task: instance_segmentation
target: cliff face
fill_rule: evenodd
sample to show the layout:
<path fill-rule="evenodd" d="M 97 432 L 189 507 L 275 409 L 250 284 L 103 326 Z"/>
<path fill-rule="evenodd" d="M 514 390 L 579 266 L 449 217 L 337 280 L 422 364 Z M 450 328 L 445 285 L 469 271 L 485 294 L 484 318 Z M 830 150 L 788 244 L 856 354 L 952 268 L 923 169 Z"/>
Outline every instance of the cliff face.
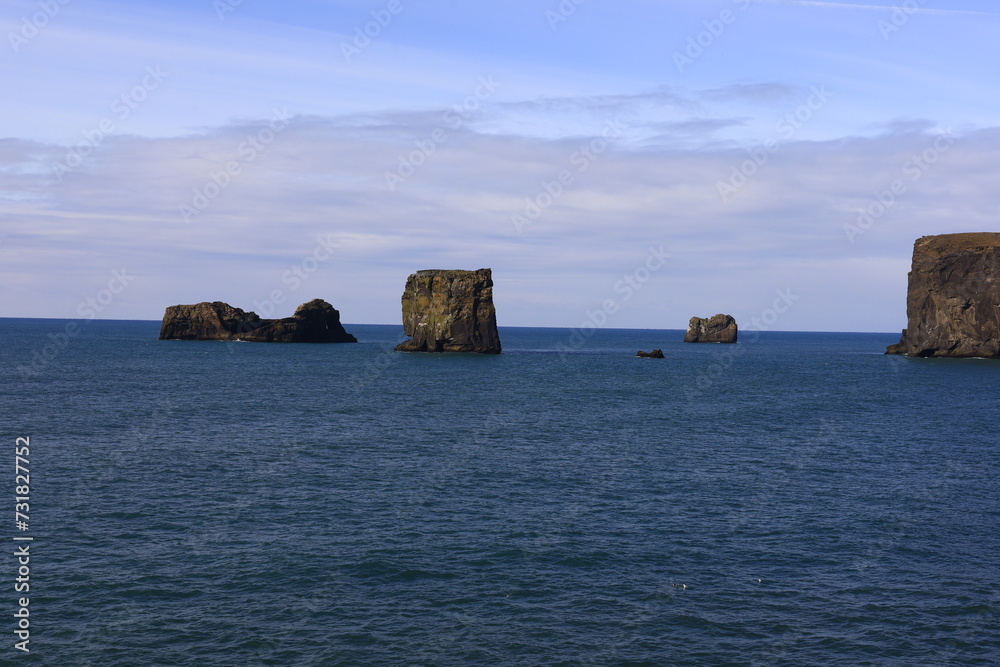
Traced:
<path fill-rule="evenodd" d="M 402 318 L 405 334 L 412 338 L 396 347 L 400 351 L 449 352 L 472 352 L 499 355 L 501 348 L 492 296 L 493 283 L 490 269 L 480 269 L 475 271 L 451 270 L 423 270 L 409 276 L 402 298 Z"/>
<path fill-rule="evenodd" d="M 888 347 L 886 354 L 902 354 L 914 357 L 1000 357 L 1000 233 L 964 233 L 921 237 L 915 242 L 907 296 L 907 327 L 903 332 L 900 343 Z"/>
<path fill-rule="evenodd" d="M 684 342 L 693 343 L 737 343 L 738 329 L 735 319 L 731 315 L 718 314 L 708 318 L 691 317 L 687 331 L 684 338 Z"/>
<path fill-rule="evenodd" d="M 246 312 L 223 302 L 204 302 L 192 305 L 180 305 L 167 307 L 161 326 L 160 339 L 199 340 L 238 340 L 252 342 L 285 342 L 326 343 L 357 342 L 356 338 L 345 331 L 340 322 L 339 312 L 324 300 L 316 299 L 298 307 L 293 317 L 280 319 L 262 320 L 253 312 Z"/>

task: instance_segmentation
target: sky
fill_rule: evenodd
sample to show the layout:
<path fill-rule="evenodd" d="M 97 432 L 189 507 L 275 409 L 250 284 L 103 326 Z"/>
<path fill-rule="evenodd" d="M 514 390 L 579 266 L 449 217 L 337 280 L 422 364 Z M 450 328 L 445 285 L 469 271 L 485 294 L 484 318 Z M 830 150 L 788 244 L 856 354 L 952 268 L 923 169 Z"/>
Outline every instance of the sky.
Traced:
<path fill-rule="evenodd" d="M 1000 194 L 995 175 L 1000 159 L 1000 5 L 983 0 L 868 2 L 765 0 L 509 0 L 499 3 L 422 0 L 187 0 L 159 1 L 7 0 L 0 9 L 0 317 L 160 319 L 169 305 L 220 300 L 264 316 L 284 317 L 314 297 L 332 302 L 346 323 L 398 324 L 403 283 L 416 270 L 492 268 L 499 325 L 681 329 L 691 317 L 730 313 L 746 328 L 797 331 L 897 331 L 905 325 L 906 278 L 914 240 L 928 234 L 999 230 Z"/>

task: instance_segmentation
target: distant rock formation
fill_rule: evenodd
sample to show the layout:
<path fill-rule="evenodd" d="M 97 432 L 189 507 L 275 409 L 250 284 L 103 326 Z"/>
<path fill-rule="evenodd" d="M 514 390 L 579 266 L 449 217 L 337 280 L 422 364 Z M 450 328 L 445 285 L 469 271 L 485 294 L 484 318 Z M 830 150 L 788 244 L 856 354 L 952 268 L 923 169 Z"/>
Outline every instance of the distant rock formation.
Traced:
<path fill-rule="evenodd" d="M 412 339 L 400 344 L 394 349 L 401 351 L 443 352 L 470 352 L 499 355 L 501 348 L 492 296 L 493 283 L 490 268 L 473 271 L 457 270 L 422 270 L 409 276 L 402 297 L 402 319 L 405 333 Z"/>
<path fill-rule="evenodd" d="M 915 357 L 1000 357 L 1000 233 L 960 233 L 921 237 L 915 242 L 907 296 L 907 327 L 903 330 L 900 342 L 887 348 L 886 354 L 899 354 Z"/>
<path fill-rule="evenodd" d="M 650 352 L 638 351 L 636 357 L 647 358 L 664 359 L 664 355 L 661 349 L 654 349 Z"/>
<path fill-rule="evenodd" d="M 684 338 L 684 342 L 691 343 L 737 343 L 738 329 L 736 321 L 731 315 L 717 314 L 709 318 L 692 317 L 687 331 Z"/>
<path fill-rule="evenodd" d="M 250 342 L 327 343 L 357 342 L 356 338 L 345 331 L 340 321 L 340 313 L 328 303 L 319 298 L 299 306 L 291 318 L 263 320 L 254 312 L 246 312 L 223 302 L 204 302 L 192 305 L 177 305 L 166 308 L 161 327 L 160 340 L 238 340 Z"/>

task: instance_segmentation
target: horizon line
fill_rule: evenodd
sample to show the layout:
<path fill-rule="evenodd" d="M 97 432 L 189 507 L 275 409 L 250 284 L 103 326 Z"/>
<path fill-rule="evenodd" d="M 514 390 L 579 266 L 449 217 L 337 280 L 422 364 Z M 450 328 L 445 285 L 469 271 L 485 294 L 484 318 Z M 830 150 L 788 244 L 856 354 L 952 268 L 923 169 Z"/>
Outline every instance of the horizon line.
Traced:
<path fill-rule="evenodd" d="M 133 322 L 161 323 L 163 319 L 149 319 L 97 318 L 91 319 L 48 317 L 28 317 L 0 316 L 0 320 L 50 320 L 66 322 L 72 321 Z M 844 331 L 822 330 L 777 330 L 739 329 L 739 331 L 758 333 L 795 333 L 860 334 L 899 335 L 899 331 Z M 686 331 L 688 328 L 620 327 L 598 327 L 596 331 Z M 503 325 L 497 324 L 498 328 L 519 329 L 544 329 L 573 330 L 581 328 L 576 326 L 510 325 Z M 403 327 L 402 323 L 395 324 L 379 323 L 341 322 L 344 327 L 353 326 L 372 326 Z"/>

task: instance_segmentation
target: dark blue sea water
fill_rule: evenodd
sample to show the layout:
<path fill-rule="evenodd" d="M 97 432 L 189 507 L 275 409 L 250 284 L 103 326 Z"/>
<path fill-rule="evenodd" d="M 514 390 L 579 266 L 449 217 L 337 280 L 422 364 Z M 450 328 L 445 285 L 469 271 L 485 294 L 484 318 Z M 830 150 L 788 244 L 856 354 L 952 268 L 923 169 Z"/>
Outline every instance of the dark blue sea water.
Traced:
<path fill-rule="evenodd" d="M 81 322 L 76 336 L 62 338 L 64 321 L 0 319 L 0 403 L 6 474 L 0 480 L 10 520 L 0 533 L 14 552 L 14 439 L 31 437 L 31 655 L 14 651 L 15 557 L 0 557 L 3 665 L 997 665 L 1000 654 L 1000 362 L 978 360 L 901 359 L 880 354 L 899 334 L 746 334 L 737 346 L 684 345 L 681 332 L 601 330 L 571 355 L 553 352 L 569 341 L 569 330 L 504 328 L 502 356 L 392 353 L 400 327 L 349 325 L 358 345 L 298 345 L 157 341 L 157 322 Z M 664 348 L 666 360 L 634 359 L 636 349 Z"/>

